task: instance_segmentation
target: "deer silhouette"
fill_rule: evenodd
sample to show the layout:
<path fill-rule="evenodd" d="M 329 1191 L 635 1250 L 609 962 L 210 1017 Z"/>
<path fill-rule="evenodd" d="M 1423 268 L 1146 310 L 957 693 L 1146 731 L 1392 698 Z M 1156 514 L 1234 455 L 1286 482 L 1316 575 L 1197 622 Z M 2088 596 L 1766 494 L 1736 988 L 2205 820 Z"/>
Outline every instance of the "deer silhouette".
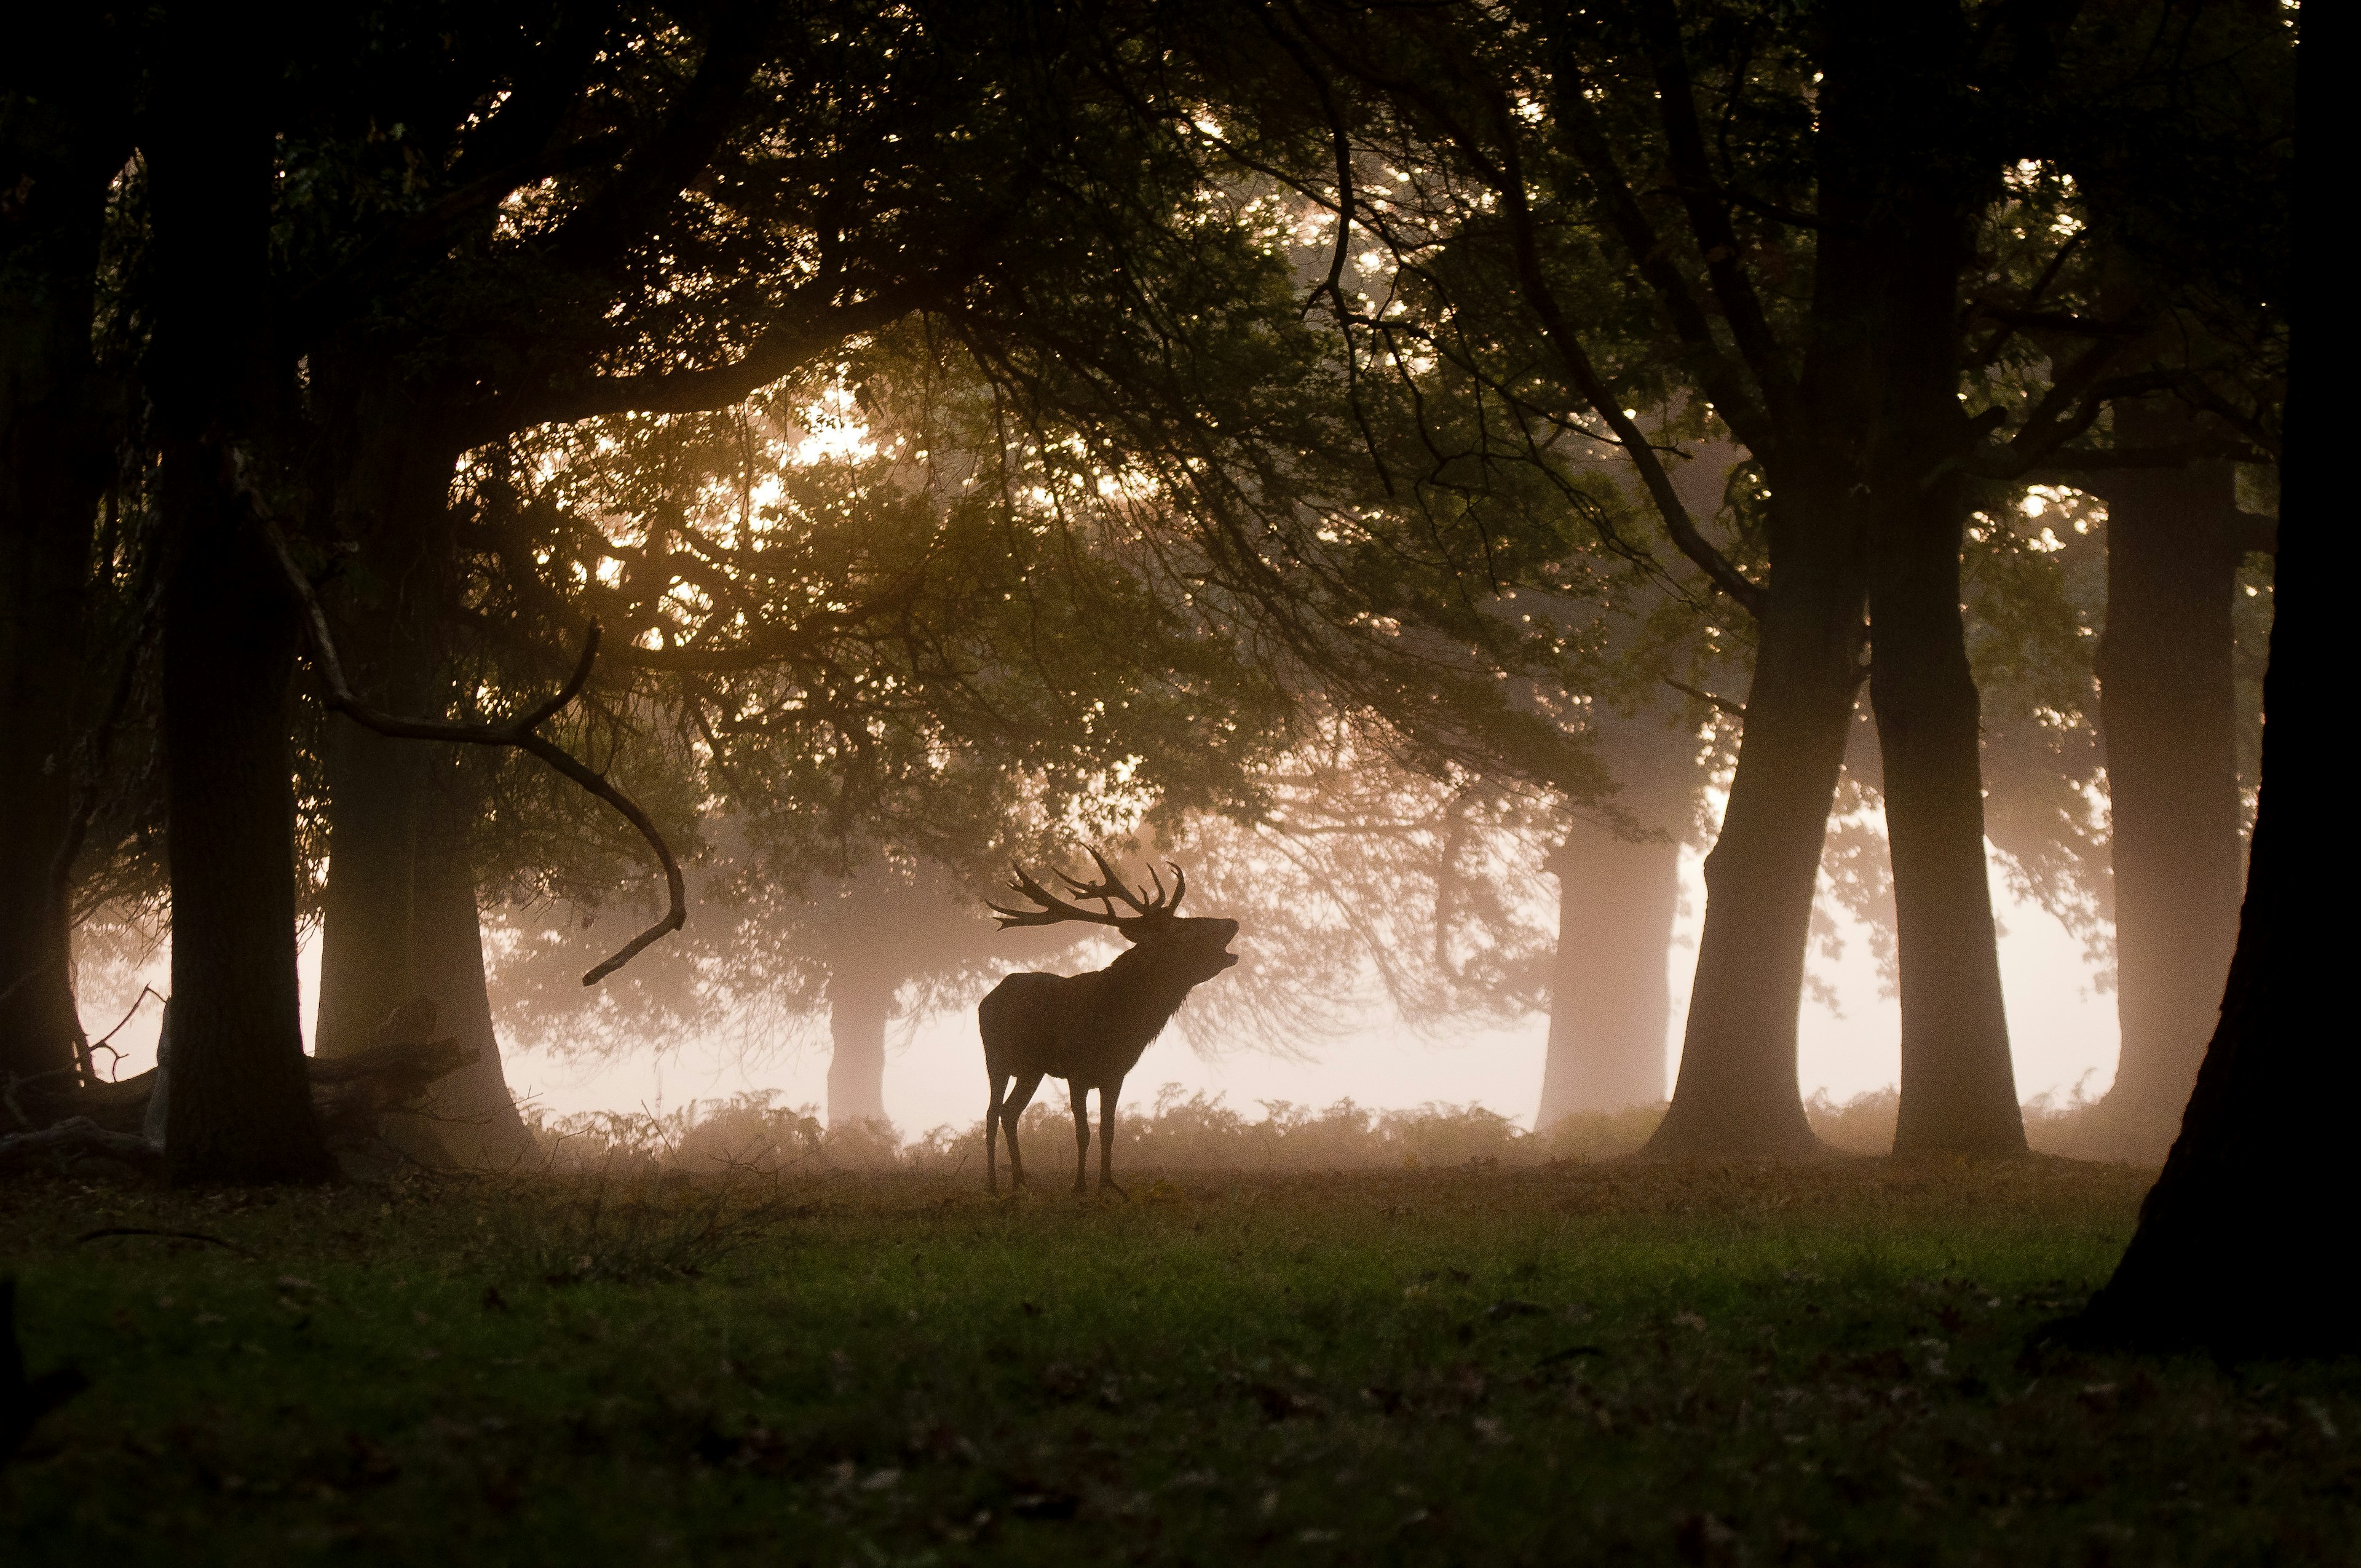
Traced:
<path fill-rule="evenodd" d="M 1086 1100 L 1092 1088 L 1099 1091 L 1100 1189 L 1128 1197 L 1112 1178 L 1111 1160 L 1115 1112 L 1125 1078 L 1193 988 L 1239 961 L 1226 948 L 1239 929 L 1235 919 L 1178 916 L 1186 878 L 1177 864 L 1170 894 L 1151 868 L 1152 894 L 1126 888 L 1103 856 L 1091 850 L 1103 877 L 1094 883 L 1055 872 L 1076 897 L 1103 905 L 1096 913 L 1053 894 L 1018 865 L 1010 886 L 1035 907 L 989 905 L 1004 928 L 1081 922 L 1113 927 L 1134 945 L 1104 969 L 1074 976 L 1028 971 L 1006 976 L 981 1003 L 978 1013 L 991 1094 L 985 1124 L 988 1190 L 997 1193 L 996 1143 L 1005 1129 L 1013 1190 L 1025 1184 L 1016 1124 L 1045 1076 L 1065 1079 L 1070 1086 L 1077 1149 L 1074 1192 L 1083 1194 L 1090 1137 Z"/>

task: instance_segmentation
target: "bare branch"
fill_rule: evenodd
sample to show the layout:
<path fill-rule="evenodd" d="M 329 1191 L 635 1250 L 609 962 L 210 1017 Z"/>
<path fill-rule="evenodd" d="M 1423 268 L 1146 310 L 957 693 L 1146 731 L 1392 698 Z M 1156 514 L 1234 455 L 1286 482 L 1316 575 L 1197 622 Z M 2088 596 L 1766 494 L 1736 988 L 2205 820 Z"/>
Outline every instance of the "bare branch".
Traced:
<path fill-rule="evenodd" d="M 1746 707 L 1744 704 L 1722 697 L 1684 682 L 1667 676 L 1664 678 L 1664 684 L 1720 711 L 1742 721 L 1746 716 Z"/>
<path fill-rule="evenodd" d="M 1327 276 L 1312 291 L 1310 302 L 1315 302 L 1324 294 L 1334 299 L 1341 318 L 1349 313 L 1341 287 L 1355 214 L 1352 155 L 1347 128 L 1335 102 L 1331 83 L 1299 39 L 1277 25 L 1267 10 L 1257 10 L 1257 16 L 1267 32 L 1312 83 L 1330 129 L 1337 184 L 1335 205 L 1338 222 L 1336 239 Z"/>

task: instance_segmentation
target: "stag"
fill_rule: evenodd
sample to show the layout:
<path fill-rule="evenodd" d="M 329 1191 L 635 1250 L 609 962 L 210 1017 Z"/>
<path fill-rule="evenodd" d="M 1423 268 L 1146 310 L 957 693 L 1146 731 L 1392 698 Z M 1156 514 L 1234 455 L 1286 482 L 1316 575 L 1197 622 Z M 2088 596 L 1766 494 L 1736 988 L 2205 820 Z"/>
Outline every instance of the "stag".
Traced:
<path fill-rule="evenodd" d="M 1004 928 L 1079 922 L 1113 927 L 1134 945 L 1104 969 L 1075 976 L 1029 971 L 1007 976 L 981 1002 L 979 1018 L 991 1092 L 986 1119 L 988 1190 L 997 1192 L 996 1145 L 1000 1132 L 1006 1131 L 1013 1190 L 1025 1184 L 1016 1124 L 1045 1076 L 1064 1079 L 1070 1086 L 1077 1150 L 1074 1193 L 1083 1194 L 1090 1138 L 1086 1098 L 1093 1087 L 1099 1091 L 1100 1189 L 1128 1197 L 1112 1178 L 1111 1158 L 1115 1111 L 1125 1079 L 1193 988 L 1239 961 L 1226 948 L 1239 928 L 1235 919 L 1178 916 L 1187 883 L 1179 866 L 1170 894 L 1151 869 L 1152 894 L 1126 887 L 1102 855 L 1093 850 L 1102 880 L 1092 883 L 1056 872 L 1076 898 L 1103 905 L 1096 913 L 1055 894 L 1018 866 L 1011 888 L 1032 903 L 1032 908 L 989 905 Z"/>

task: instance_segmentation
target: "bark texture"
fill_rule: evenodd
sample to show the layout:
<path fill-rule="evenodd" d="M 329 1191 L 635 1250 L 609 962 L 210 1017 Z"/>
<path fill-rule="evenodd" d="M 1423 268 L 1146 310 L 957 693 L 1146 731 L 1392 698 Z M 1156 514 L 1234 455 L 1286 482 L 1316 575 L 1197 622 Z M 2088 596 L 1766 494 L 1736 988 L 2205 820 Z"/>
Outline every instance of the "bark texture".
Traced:
<path fill-rule="evenodd" d="M 175 39 L 174 66 L 156 88 L 148 150 L 158 299 L 148 379 L 161 433 L 160 505 L 172 554 L 165 597 L 162 730 L 168 764 L 167 826 L 173 923 L 173 1054 L 166 1133 L 168 1169 L 175 1183 L 323 1179 L 332 1168 L 313 1110 L 300 1032 L 294 923 L 293 807 L 288 707 L 299 636 L 297 608 L 238 486 L 237 455 L 260 451 L 277 398 L 267 271 L 275 161 L 261 40 L 244 27 L 190 23 Z"/>
<path fill-rule="evenodd" d="M 14 29 L 10 46 L 53 86 L 48 94 L 11 98 L 0 122 L 0 190 L 12 192 L 0 211 L 0 1080 L 71 1070 L 82 1037 L 70 979 L 70 923 L 62 874 L 75 784 L 76 710 L 84 656 L 86 596 L 95 510 L 107 477 L 114 400 L 92 357 L 93 299 L 109 176 L 120 165 L 128 137 L 91 117 L 104 109 L 71 79 L 91 44 L 64 18 Z"/>
<path fill-rule="evenodd" d="M 299 638 L 296 609 L 247 511 L 228 488 L 225 455 L 207 442 L 168 443 L 163 505 L 176 530 L 181 557 L 167 588 L 163 697 L 168 768 L 167 822 L 172 906 L 173 1085 L 165 1135 L 170 1173 L 174 1183 L 300 1181 L 329 1175 L 329 1160 L 312 1112 L 300 1028 L 295 935 L 292 767 L 287 707 Z"/>
<path fill-rule="evenodd" d="M 73 800 L 75 722 L 93 507 L 99 490 L 88 463 L 58 462 L 59 449 L 77 444 L 71 379 L 61 386 L 52 340 L 64 323 L 22 320 L 24 313 L 7 309 L 0 319 L 0 1077 L 21 1077 L 71 1069 L 79 1030 L 70 977 L 70 923 L 57 861 L 66 844 Z M 86 310 L 77 326 L 88 337 Z"/>
<path fill-rule="evenodd" d="M 1957 352 L 1892 319 L 1895 287 L 1940 288 L 1949 309 L 1959 243 L 1918 211 L 1929 172 L 1960 156 L 1944 115 L 1966 46 L 1957 10 L 1850 5 L 1831 15 L 1815 157 L 1819 221 L 1811 301 L 1795 382 L 1780 395 L 1792 412 L 1766 427 L 1777 439 L 1754 450 L 1770 488 L 1771 570 L 1738 763 L 1720 833 L 1706 864 L 1708 905 L 1678 1078 L 1669 1113 L 1646 1150 L 1653 1156 L 1784 1158 L 1823 1152 L 1801 1109 L 1796 1073 L 1796 1025 L 1817 872 L 1858 688 L 1872 542 L 1900 469 L 1914 500 L 1927 471 L 1895 450 L 1910 434 L 1895 403 L 1938 378 L 1951 395 Z"/>
<path fill-rule="evenodd" d="M 1762 622 L 1738 764 L 1719 834 L 1703 866 L 1708 901 L 1677 1080 L 1667 1114 L 1643 1152 L 1653 1157 L 1783 1158 L 1824 1153 L 1805 1117 L 1797 1077 L 1797 1024 L 1816 880 L 1855 699 L 1863 587 L 1860 547 L 1841 509 L 1833 504 L 1818 515 L 1797 495 L 1784 551 L 1775 542 L 1771 593 Z"/>
<path fill-rule="evenodd" d="M 2154 1160 L 2169 1149 L 2216 1020 L 2236 934 L 2243 881 L 2233 608 L 2242 555 L 2233 470 L 2225 461 L 2200 461 L 2184 467 L 2103 475 L 2095 486 L 2107 501 L 2107 621 L 2096 661 L 2110 800 L 2121 1049 L 2114 1085 L 2091 1114 L 2094 1153 Z M 2170 404 L 2119 410 L 2116 440 L 2129 446 L 2164 446 L 2194 435 L 2193 422 Z"/>
<path fill-rule="evenodd" d="M 507 1169 L 533 1157 L 534 1147 L 506 1080 L 489 992 L 474 871 L 465 845 L 465 828 L 445 796 L 440 832 L 429 837 L 416 878 L 411 945 L 417 994 L 434 999 L 439 1020 L 435 1034 L 454 1038 L 472 1057 L 466 1064 L 432 1086 L 423 1113 L 444 1156 L 465 1168 Z"/>
<path fill-rule="evenodd" d="M 418 881 L 432 784 L 430 773 L 438 747 L 382 738 L 339 715 L 327 719 L 329 866 L 324 898 L 320 994 L 314 1047 L 322 1058 L 344 1057 L 372 1047 L 378 1028 L 393 1010 L 418 995 Z"/>
<path fill-rule="evenodd" d="M 393 1141 L 415 1160 L 504 1168 L 531 1155 L 531 1140 L 506 1084 L 489 995 L 465 801 L 459 781 L 434 766 L 445 749 L 419 742 L 388 741 L 352 724 L 335 735 L 332 768 L 330 879 L 324 934 L 317 1049 L 322 1059 L 340 1059 L 383 1045 L 386 1020 L 403 1009 L 431 1008 L 434 1034 L 456 1037 L 474 1059 L 434 1086 L 422 1122 L 395 1127 Z"/>
<path fill-rule="evenodd" d="M 329 496 L 336 531 L 355 550 L 325 598 L 338 649 L 355 688 L 385 711 L 404 715 L 440 713 L 445 706 L 443 618 L 450 598 L 451 545 L 447 495 L 454 458 L 393 367 L 374 352 L 340 343 L 314 356 L 314 406 L 326 411 L 316 488 Z M 326 719 L 330 837 L 316 1050 L 331 1057 L 368 1048 L 389 1013 L 419 994 L 412 949 L 421 843 L 433 832 L 433 779 L 449 754 L 444 746 L 383 737 L 340 714 Z"/>
<path fill-rule="evenodd" d="M 1975 438 L 1957 406 L 1956 295 L 1974 192 L 1960 185 L 1959 64 L 1973 51 L 1956 7 L 1894 10 L 1861 5 L 1831 16 L 1815 160 L 1820 222 L 1810 320 L 1792 418 L 1756 455 L 1772 488 L 1771 575 L 1739 763 L 1721 834 L 1707 861 L 1708 909 L 1678 1084 L 1650 1154 L 1778 1158 L 1818 1151 L 1797 1097 L 1795 1033 L 1812 900 L 1859 674 L 1862 608 L 1875 576 L 1877 703 L 1901 919 L 1905 1149 L 2023 1147 L 2010 1076 L 1982 850 L 1975 699 L 1958 615 L 1960 499 L 1932 479 Z"/>

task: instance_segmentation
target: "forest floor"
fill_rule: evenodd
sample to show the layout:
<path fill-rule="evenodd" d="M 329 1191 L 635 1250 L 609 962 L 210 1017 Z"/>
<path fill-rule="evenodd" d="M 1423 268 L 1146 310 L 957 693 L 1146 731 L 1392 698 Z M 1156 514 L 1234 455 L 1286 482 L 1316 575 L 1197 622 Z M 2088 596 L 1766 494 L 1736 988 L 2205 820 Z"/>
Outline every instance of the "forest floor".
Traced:
<path fill-rule="evenodd" d="M 1051 1186 L 994 1201 L 972 1179 L 896 1176 L 600 1182 L 427 1180 L 298 1193 L 181 1195 L 53 1179 L 0 1185 L 0 1270 L 19 1277 L 19 1333 L 34 1373 L 71 1363 L 91 1380 L 0 1473 L 0 1558 L 9 1563 L 958 1563 L 983 1562 L 2175 1563 L 2361 1562 L 2361 1365 L 2222 1366 L 2060 1354 L 2027 1344 L 2105 1276 L 2129 1232 L 2148 1172 L 2038 1157 L 1984 1166 L 1857 1160 L 1784 1168 L 1558 1167 L 1288 1177 L 1130 1171 L 1131 1202 L 1077 1201 Z"/>

